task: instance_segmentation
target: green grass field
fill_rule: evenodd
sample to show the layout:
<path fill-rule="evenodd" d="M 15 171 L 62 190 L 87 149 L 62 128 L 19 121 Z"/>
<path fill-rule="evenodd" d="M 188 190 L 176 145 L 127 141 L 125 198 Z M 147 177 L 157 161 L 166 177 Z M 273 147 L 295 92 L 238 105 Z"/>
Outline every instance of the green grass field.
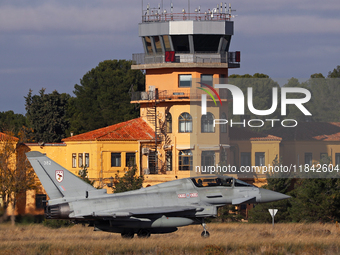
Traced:
<path fill-rule="evenodd" d="M 122 239 L 119 234 L 114 234 L 102 232 L 94 232 L 92 227 L 83 227 L 79 225 L 56 229 L 52 229 L 39 224 L 10 226 L 10 224 L 0 224 L 0 254 L 63 254 L 183 254 L 340 254 L 340 230 L 336 224 L 276 224 L 274 230 L 271 224 L 254 224 L 242 223 L 220 224 L 212 223 L 207 225 L 211 237 L 204 239 L 199 235 L 202 231 L 202 226 L 194 226 L 182 227 L 175 233 L 160 235 L 153 235 L 147 239 L 140 239 L 136 237 L 130 240 Z"/>

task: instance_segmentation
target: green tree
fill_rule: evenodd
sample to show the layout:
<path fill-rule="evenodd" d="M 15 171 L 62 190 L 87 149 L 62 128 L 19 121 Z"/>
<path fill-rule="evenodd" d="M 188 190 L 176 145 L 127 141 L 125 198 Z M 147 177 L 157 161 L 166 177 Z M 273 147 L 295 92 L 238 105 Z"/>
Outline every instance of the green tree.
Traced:
<path fill-rule="evenodd" d="M 334 79 L 337 74 L 337 69 L 334 69 L 334 71 L 329 73 L 328 77 L 326 78 L 320 73 L 312 74 L 310 79 L 304 82 L 299 82 L 296 78 L 291 78 L 288 82 L 284 87 L 299 87 L 307 89 L 311 92 L 311 98 L 309 102 L 302 104 L 311 112 L 312 116 L 306 116 L 294 105 L 287 105 L 287 118 L 292 119 L 299 121 L 309 121 L 322 122 L 339 121 L 340 117 L 340 113 L 338 110 L 340 106 L 340 103 L 338 99 L 340 96 L 340 79 Z M 293 93 L 288 95 L 288 98 L 303 98 L 306 96 L 301 93 Z"/>
<path fill-rule="evenodd" d="M 340 114 L 338 110 L 340 106 L 340 103 L 338 99 L 340 96 L 340 79 L 326 78 L 312 78 L 306 82 L 308 87 L 311 91 L 312 95 L 310 110 L 312 114 L 312 120 L 318 122 L 322 122 L 339 121 L 340 117 Z"/>
<path fill-rule="evenodd" d="M 290 199 L 269 203 L 256 205 L 256 207 L 249 212 L 249 222 L 271 222 L 271 217 L 268 212 L 269 207 L 279 209 L 274 221 L 281 222 L 286 222 L 290 221 L 299 222 L 314 222 L 319 221 L 326 222 L 340 220 L 340 178 L 326 178 L 320 179 L 314 178 L 312 173 L 309 178 L 299 179 L 290 178 L 281 174 L 276 174 L 271 178 L 267 178 L 268 184 L 265 188 L 292 196 Z M 319 163 L 323 162 L 328 165 L 332 160 L 328 157 L 324 157 Z"/>
<path fill-rule="evenodd" d="M 340 78 L 340 65 L 339 65 L 334 69 L 332 70 L 334 71 L 329 71 L 328 76 L 328 78 Z"/>
<path fill-rule="evenodd" d="M 88 171 L 85 165 L 84 165 L 83 169 L 82 169 L 78 171 L 78 175 L 79 175 L 81 179 L 93 186 L 95 182 L 94 180 L 90 180 L 88 177 Z"/>
<path fill-rule="evenodd" d="M 296 222 L 313 222 L 317 221 L 328 222 L 333 221 L 340 220 L 340 179 L 336 178 L 332 179 L 328 178 L 320 179 L 310 178 L 312 179 L 301 179 L 297 182 L 294 190 L 291 194 L 293 198 L 291 201 L 292 205 L 289 211 L 291 216 L 292 220 Z"/>
<path fill-rule="evenodd" d="M 69 115 L 71 123 L 70 131 L 77 134 L 94 130 L 99 128 L 104 127 L 135 118 L 139 116 L 139 109 L 136 109 L 134 105 L 130 104 L 131 96 L 130 92 L 133 90 L 144 90 L 144 74 L 139 70 L 131 70 L 132 61 L 120 60 L 108 60 L 100 62 L 98 66 L 87 73 L 83 77 L 80 81 L 80 85 L 76 84 L 74 92 L 76 97 L 70 99 L 69 108 Z"/>
<path fill-rule="evenodd" d="M 11 130 L 16 137 L 18 136 L 21 130 L 26 124 L 26 118 L 24 115 L 20 114 L 16 114 L 12 111 L 8 111 L 4 112 L 0 112 L 0 130 L 1 132 Z"/>
<path fill-rule="evenodd" d="M 311 77 L 312 78 L 326 78 L 322 75 L 324 74 L 318 73 L 314 73 L 316 74 L 312 74 Z"/>
<path fill-rule="evenodd" d="M 142 185 L 144 180 L 144 176 L 136 176 L 137 168 L 138 167 L 135 166 L 128 168 L 124 175 L 125 176 L 119 177 L 119 173 L 115 175 L 115 177 L 113 181 L 114 186 L 112 187 L 114 193 L 118 193 L 127 191 L 134 190 L 142 188 Z"/>
<path fill-rule="evenodd" d="M 54 91 L 50 94 L 45 94 L 45 89 L 41 89 L 38 95 L 32 96 L 32 90 L 30 90 L 26 98 L 25 96 L 26 104 L 26 116 L 30 126 L 33 130 L 33 141 L 38 142 L 59 142 L 66 137 L 65 133 L 69 126 L 69 122 L 66 117 L 67 103 L 70 97 L 67 93 L 60 94 L 56 91 Z"/>

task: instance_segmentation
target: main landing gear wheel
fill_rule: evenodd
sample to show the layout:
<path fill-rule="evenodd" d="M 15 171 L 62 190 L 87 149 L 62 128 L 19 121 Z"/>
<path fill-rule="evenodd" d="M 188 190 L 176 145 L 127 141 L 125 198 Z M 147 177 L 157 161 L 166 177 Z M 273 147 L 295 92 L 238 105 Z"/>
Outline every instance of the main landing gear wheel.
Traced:
<path fill-rule="evenodd" d="M 121 233 L 121 237 L 127 239 L 132 239 L 134 237 L 134 233 L 132 232 L 129 232 L 125 233 Z"/>
<path fill-rule="evenodd" d="M 141 229 L 137 234 L 138 237 L 141 238 L 149 238 L 151 234 L 150 235 L 150 231 L 143 229 Z"/>
<path fill-rule="evenodd" d="M 201 234 L 201 237 L 206 238 L 208 238 L 210 235 L 211 234 L 207 231 L 203 231 Z"/>

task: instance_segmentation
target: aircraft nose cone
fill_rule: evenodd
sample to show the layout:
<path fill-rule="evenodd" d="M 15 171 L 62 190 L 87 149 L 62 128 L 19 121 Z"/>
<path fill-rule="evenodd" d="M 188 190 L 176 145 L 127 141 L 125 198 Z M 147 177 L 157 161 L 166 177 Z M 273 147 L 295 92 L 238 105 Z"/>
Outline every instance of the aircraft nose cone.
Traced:
<path fill-rule="evenodd" d="M 272 202 L 276 201 L 290 198 L 290 196 L 277 192 L 272 191 L 270 190 L 264 189 L 260 189 L 260 195 L 261 197 L 259 202 L 264 203 L 268 202 Z"/>

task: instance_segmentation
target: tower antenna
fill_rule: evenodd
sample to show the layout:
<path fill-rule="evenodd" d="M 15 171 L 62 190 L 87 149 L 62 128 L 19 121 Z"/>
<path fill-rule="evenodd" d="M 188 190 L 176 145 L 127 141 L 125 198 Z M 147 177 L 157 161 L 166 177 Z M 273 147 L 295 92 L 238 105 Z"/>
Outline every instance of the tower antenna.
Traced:
<path fill-rule="evenodd" d="M 190 21 L 190 0 L 188 0 L 188 14 L 189 16 L 188 17 Z"/>
<path fill-rule="evenodd" d="M 231 3 L 229 3 L 229 13 L 228 11 L 229 20 L 231 17 L 235 17 L 236 16 L 230 14 L 233 12 L 237 10 L 232 10 L 231 7 Z"/>

